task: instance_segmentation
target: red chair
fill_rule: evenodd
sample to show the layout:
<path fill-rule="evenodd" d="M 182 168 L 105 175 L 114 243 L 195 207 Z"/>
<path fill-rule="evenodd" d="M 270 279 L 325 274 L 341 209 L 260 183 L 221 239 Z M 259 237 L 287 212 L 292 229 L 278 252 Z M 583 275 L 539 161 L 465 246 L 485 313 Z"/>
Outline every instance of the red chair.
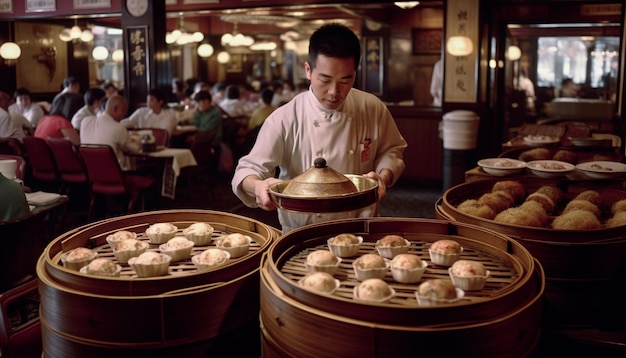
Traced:
<path fill-rule="evenodd" d="M 0 154 L 0 160 L 16 160 L 17 165 L 16 166 L 16 171 L 15 176 L 19 179 L 23 181 L 24 179 L 26 166 L 26 162 L 24 158 L 22 156 L 6 154 Z"/>
<path fill-rule="evenodd" d="M 83 184 L 88 182 L 85 166 L 75 145 L 71 141 L 64 137 L 48 137 L 47 141 L 54 157 L 57 168 L 62 182 L 70 184 Z"/>
<path fill-rule="evenodd" d="M 96 195 L 102 195 L 107 197 L 112 196 L 126 195 L 130 197 L 127 208 L 126 213 L 131 213 L 137 201 L 142 198 L 142 205 L 141 210 L 143 210 L 143 192 L 152 186 L 156 182 L 153 178 L 125 173 L 121 169 L 117 157 L 111 147 L 107 145 L 103 145 L 81 144 L 78 150 L 86 166 L 88 179 L 91 191 L 91 200 L 89 208 L 88 221 L 92 220 Z"/>
<path fill-rule="evenodd" d="M 23 142 L 27 156 L 27 161 L 30 167 L 33 180 L 38 184 L 47 183 L 51 183 L 58 187 L 60 177 L 53 154 L 45 139 L 33 136 L 23 137 Z M 35 185 L 37 188 L 39 185 Z"/>

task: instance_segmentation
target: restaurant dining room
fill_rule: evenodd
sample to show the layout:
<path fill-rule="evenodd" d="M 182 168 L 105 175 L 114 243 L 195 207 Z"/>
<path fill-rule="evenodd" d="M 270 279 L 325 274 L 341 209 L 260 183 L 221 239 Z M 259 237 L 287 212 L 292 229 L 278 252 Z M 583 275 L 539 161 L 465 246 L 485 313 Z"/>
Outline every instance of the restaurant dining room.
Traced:
<path fill-rule="evenodd" d="M 425 0 L 421 1 L 251 0 L 0 0 L 0 241 L 4 242 L 0 263 L 0 357 L 266 357 L 410 357 L 435 355 L 483 357 L 626 356 L 626 173 L 625 108 L 626 10 L 622 0 Z"/>

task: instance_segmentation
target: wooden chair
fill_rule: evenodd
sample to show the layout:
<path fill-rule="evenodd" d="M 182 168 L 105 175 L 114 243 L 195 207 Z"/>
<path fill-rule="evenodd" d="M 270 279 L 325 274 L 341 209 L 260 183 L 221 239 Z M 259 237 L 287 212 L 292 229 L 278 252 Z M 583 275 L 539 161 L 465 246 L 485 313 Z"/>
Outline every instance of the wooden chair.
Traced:
<path fill-rule="evenodd" d="M 47 185 L 54 188 L 54 191 L 57 191 L 60 178 L 59 174 L 53 154 L 45 139 L 33 136 L 31 137 L 24 137 L 23 141 L 27 156 L 27 162 L 30 168 L 30 173 L 34 182 L 33 188 L 38 189 L 43 185 Z"/>
<path fill-rule="evenodd" d="M 155 183 L 154 179 L 150 177 L 125 173 L 122 170 L 113 149 L 107 145 L 101 145 L 81 144 L 78 149 L 81 156 L 85 164 L 91 192 L 91 199 L 89 207 L 88 221 L 91 222 L 96 198 L 97 195 L 108 197 L 125 195 L 129 197 L 127 208 L 125 213 L 131 213 L 137 202 L 140 198 L 142 203 L 141 210 L 143 210 L 143 193 Z"/>

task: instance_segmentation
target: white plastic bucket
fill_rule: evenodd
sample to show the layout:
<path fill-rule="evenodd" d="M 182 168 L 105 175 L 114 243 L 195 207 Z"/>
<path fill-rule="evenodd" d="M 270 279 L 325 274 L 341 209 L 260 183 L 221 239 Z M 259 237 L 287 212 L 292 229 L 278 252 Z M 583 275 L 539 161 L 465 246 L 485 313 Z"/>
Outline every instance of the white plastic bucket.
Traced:
<path fill-rule="evenodd" d="M 470 149 L 475 149 L 477 146 L 477 142 L 479 122 L 479 118 L 477 114 L 473 112 L 465 110 L 456 110 L 445 114 L 443 117 L 442 128 L 443 126 L 443 145 L 445 149 L 455 149 L 459 150 Z"/>
<path fill-rule="evenodd" d="M 16 174 L 17 162 L 15 159 L 7 159 L 3 160 L 0 160 L 0 172 L 4 176 L 9 179 L 14 179 L 16 178 Z"/>

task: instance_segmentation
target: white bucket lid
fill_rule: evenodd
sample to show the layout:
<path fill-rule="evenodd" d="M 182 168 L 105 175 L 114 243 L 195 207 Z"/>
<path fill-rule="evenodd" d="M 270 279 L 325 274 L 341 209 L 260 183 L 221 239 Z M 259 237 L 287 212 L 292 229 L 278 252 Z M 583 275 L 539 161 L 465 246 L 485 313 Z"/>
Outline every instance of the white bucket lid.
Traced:
<path fill-rule="evenodd" d="M 444 114 L 443 119 L 445 120 L 449 120 L 470 121 L 477 120 L 479 119 L 478 115 L 474 112 L 467 110 L 455 110 Z"/>

